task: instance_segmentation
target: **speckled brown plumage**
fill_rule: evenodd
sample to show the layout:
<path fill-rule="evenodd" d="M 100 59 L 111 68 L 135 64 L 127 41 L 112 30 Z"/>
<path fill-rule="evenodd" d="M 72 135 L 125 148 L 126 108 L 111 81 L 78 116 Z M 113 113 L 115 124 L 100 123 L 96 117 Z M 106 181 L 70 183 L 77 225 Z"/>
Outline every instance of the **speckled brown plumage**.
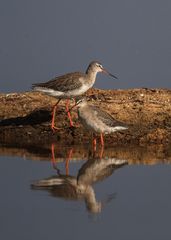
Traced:
<path fill-rule="evenodd" d="M 37 83 L 32 85 L 32 88 L 39 87 L 45 88 L 52 89 L 56 91 L 64 92 L 71 91 L 77 88 L 80 88 L 82 85 L 83 84 L 81 80 L 80 82 L 80 78 L 86 78 L 86 75 L 84 73 L 78 72 L 72 72 L 74 73 L 70 73 L 60 76 L 56 77 L 47 82 L 43 83 Z"/>
<path fill-rule="evenodd" d="M 70 113 L 68 110 L 69 101 L 70 99 L 83 94 L 93 86 L 95 82 L 97 73 L 100 72 L 104 72 L 113 77 L 116 78 L 115 76 L 111 74 L 105 69 L 102 66 L 99 62 L 95 61 L 94 61 L 89 64 L 89 65 L 85 73 L 77 72 L 70 73 L 57 77 L 56 77 L 49 81 L 44 83 L 36 83 L 32 85 L 32 89 L 35 91 L 41 92 L 50 96 L 52 96 L 58 99 L 58 100 L 54 107 L 53 106 L 52 122 L 51 127 L 53 131 L 57 129 L 54 125 L 55 117 L 56 110 L 57 106 L 61 99 L 67 99 L 66 107 L 66 111 L 68 115 L 68 117 L 70 121 L 70 126 L 74 126 L 71 118 Z"/>

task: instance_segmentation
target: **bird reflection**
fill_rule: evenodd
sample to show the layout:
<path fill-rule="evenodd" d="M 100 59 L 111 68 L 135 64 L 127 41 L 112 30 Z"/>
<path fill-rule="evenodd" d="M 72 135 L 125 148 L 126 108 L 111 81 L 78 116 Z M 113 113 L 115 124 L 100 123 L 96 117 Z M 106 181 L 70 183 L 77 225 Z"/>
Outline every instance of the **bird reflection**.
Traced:
<path fill-rule="evenodd" d="M 51 150 L 52 156 L 51 160 L 53 168 L 57 171 L 58 175 L 60 175 L 60 171 L 58 167 L 56 166 L 55 155 L 55 151 L 54 144 L 51 145 Z M 71 160 L 73 151 L 73 148 L 71 148 L 71 150 L 70 148 L 66 159 L 65 164 L 66 175 L 70 174 L 69 173 L 69 161 Z"/>
<path fill-rule="evenodd" d="M 110 196 L 103 201 L 97 201 L 96 198 L 95 192 L 93 188 L 93 184 L 103 180 L 113 174 L 114 170 L 115 170 L 127 164 L 127 161 L 123 159 L 111 158 L 106 157 L 102 157 L 103 153 L 103 149 L 101 149 L 100 153 L 96 152 L 90 152 L 87 160 L 82 166 L 79 170 L 77 176 L 73 176 L 69 175 L 68 164 L 72 156 L 72 150 L 71 148 L 66 159 L 66 174 L 62 174 L 59 168 L 57 167 L 55 159 L 54 145 L 52 143 L 52 165 L 55 170 L 57 174 L 45 179 L 39 180 L 35 182 L 31 185 L 32 189 L 36 190 L 40 189 L 41 190 L 46 190 L 54 197 L 59 197 L 63 198 L 67 200 L 80 200 L 85 201 L 85 204 L 88 211 L 92 213 L 100 213 L 102 209 L 108 202 L 112 200 L 114 196 Z"/>

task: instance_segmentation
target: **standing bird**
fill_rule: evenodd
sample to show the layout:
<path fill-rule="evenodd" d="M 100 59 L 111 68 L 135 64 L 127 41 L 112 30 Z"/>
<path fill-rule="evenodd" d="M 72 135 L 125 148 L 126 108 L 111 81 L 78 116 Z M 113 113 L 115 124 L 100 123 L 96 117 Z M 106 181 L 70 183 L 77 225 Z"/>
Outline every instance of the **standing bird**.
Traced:
<path fill-rule="evenodd" d="M 110 114 L 96 106 L 91 105 L 83 98 L 77 101 L 77 102 L 71 109 L 75 106 L 78 105 L 78 116 L 83 126 L 89 130 L 91 130 L 93 134 L 96 133 L 100 133 L 100 139 L 101 145 L 103 148 L 104 144 L 103 134 L 107 134 L 122 130 L 124 130 L 128 129 L 128 126 L 125 124 L 121 122 L 114 119 Z M 93 144 L 96 149 L 96 138 L 93 139 Z"/>
<path fill-rule="evenodd" d="M 67 200 L 84 201 L 86 205 L 87 210 L 92 213 L 100 213 L 105 205 L 114 198 L 114 194 L 110 194 L 110 196 L 106 196 L 104 200 L 98 201 L 96 195 L 93 185 L 98 182 L 102 181 L 113 174 L 114 171 L 122 167 L 127 164 L 127 160 L 114 158 L 115 157 L 110 157 L 106 156 L 104 159 L 100 157 L 92 155 L 94 156 L 90 156 L 77 172 L 76 176 L 65 174 L 61 174 L 60 170 L 56 165 L 55 168 L 57 171 L 57 175 L 50 176 L 50 177 L 35 181 L 30 185 L 33 190 L 45 190 L 49 192 L 52 197 L 59 198 L 63 198 Z M 54 152 L 54 147 L 52 144 L 52 160 L 54 164 L 56 162 Z"/>
<path fill-rule="evenodd" d="M 96 78 L 97 73 L 99 72 L 103 72 L 111 76 L 112 77 L 117 79 L 117 77 L 108 72 L 99 62 L 95 61 L 94 61 L 89 64 L 89 65 L 85 73 L 77 72 L 69 73 L 62 76 L 56 77 L 53 79 L 47 82 L 43 83 L 37 83 L 32 85 L 32 89 L 35 91 L 39 91 L 51 96 L 52 96 L 58 99 L 57 103 L 53 106 L 52 121 L 51 126 L 52 130 L 53 130 L 57 129 L 54 124 L 55 120 L 55 115 L 57 106 L 61 99 L 67 99 L 66 106 L 66 111 L 68 115 L 68 117 L 70 121 L 70 126 L 74 126 L 73 125 L 71 117 L 69 110 L 69 100 L 72 98 L 79 96 L 83 94 L 94 85 Z"/>

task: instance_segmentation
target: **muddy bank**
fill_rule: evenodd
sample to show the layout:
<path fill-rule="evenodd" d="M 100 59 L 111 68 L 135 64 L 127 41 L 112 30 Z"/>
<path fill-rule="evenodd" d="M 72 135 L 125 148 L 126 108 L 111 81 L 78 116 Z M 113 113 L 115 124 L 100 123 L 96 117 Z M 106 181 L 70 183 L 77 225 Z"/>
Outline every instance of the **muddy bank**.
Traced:
<path fill-rule="evenodd" d="M 119 132 L 109 135 L 105 137 L 105 143 L 112 145 L 123 145 L 134 144 L 138 145 L 159 144 L 169 145 L 171 142 L 171 91 L 166 89 L 139 89 L 117 90 L 107 90 L 91 89 L 86 94 L 91 99 L 91 103 L 99 106 L 109 112 L 115 118 L 128 124 L 129 128 L 127 131 Z M 6 145 L 15 143 L 19 146 L 28 143 L 26 144 L 36 145 L 48 143 L 77 144 L 82 144 L 90 142 L 90 133 L 83 128 L 78 121 L 76 110 L 71 113 L 75 124 L 77 127 L 73 128 L 69 128 L 69 123 L 65 113 L 65 101 L 60 102 L 56 116 L 56 125 L 61 128 L 61 129 L 53 133 L 50 127 L 52 106 L 56 103 L 56 99 L 36 92 L 25 92 L 23 93 L 0 94 L 0 145 Z"/>
<path fill-rule="evenodd" d="M 114 147 L 107 146 L 104 148 L 102 156 L 101 153 L 102 149 L 99 147 L 94 154 L 92 148 L 90 144 L 78 145 L 70 145 L 68 146 L 56 144 L 47 144 L 42 146 L 27 144 L 23 145 L 23 147 L 17 147 L 17 145 L 11 145 L 0 147 L 0 156 L 12 156 L 19 157 L 25 159 L 37 161 L 47 161 L 52 162 L 52 157 L 54 154 L 54 159 L 56 163 L 61 162 L 66 163 L 67 159 L 71 162 L 75 162 L 79 161 L 84 160 L 86 161 L 90 159 L 97 158 L 101 155 L 103 159 L 107 159 L 114 158 L 124 160 L 128 162 L 128 164 L 146 164 L 150 165 L 157 164 L 171 164 L 171 149 L 162 145 L 151 145 L 147 147 L 133 146 L 112 146 Z M 54 150 L 52 153 L 52 148 Z"/>

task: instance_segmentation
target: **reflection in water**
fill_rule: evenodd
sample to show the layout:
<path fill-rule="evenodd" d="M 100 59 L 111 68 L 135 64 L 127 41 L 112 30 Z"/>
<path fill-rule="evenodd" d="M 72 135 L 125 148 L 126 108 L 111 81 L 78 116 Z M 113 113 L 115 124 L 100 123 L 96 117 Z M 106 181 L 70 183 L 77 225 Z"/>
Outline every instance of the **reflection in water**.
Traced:
<path fill-rule="evenodd" d="M 122 159 L 127 159 L 129 165 L 136 164 L 146 164 L 150 165 L 157 164 L 171 164 L 171 146 L 157 145 L 151 145 L 144 147 L 134 145 L 126 146 L 116 146 L 108 145 L 110 146 L 105 146 L 104 155 L 108 157 Z M 43 161 L 49 161 L 51 157 L 51 144 L 48 143 L 40 145 L 32 144 L 33 143 L 26 144 L 23 142 L 19 144 L 18 142 L 14 143 L 11 145 L 0 145 L 0 156 L 16 156 L 21 157 L 24 159 Z M 57 162 L 62 162 L 66 158 L 69 149 L 73 148 L 72 155 L 72 161 L 86 160 L 89 158 L 88 153 L 88 149 L 91 145 L 80 145 L 64 146 L 59 144 L 58 146 L 55 146 L 56 152 L 56 158 L 55 158 Z"/>
<path fill-rule="evenodd" d="M 92 213 L 96 213 L 100 212 L 107 202 L 109 202 L 112 198 L 111 196 L 104 201 L 100 201 L 100 202 L 96 200 L 95 192 L 92 185 L 97 182 L 103 180 L 112 174 L 117 169 L 127 164 L 126 160 L 122 159 L 103 157 L 103 149 L 100 150 L 100 153 L 94 152 L 93 153 L 89 152 L 87 161 L 82 166 L 78 171 L 77 176 L 73 176 L 69 175 L 69 171 L 68 166 L 70 160 L 72 157 L 73 148 L 69 150 L 68 155 L 66 159 L 66 174 L 61 174 L 60 170 L 55 163 L 55 157 L 54 146 L 52 143 L 52 164 L 57 173 L 57 175 L 52 176 L 48 178 L 36 181 L 31 185 L 33 190 L 42 189 L 46 190 L 54 197 L 61 197 L 67 200 L 84 200 L 86 205 L 87 210 Z"/>
<path fill-rule="evenodd" d="M 73 149 L 72 147 L 71 149 L 69 149 L 65 163 L 66 175 L 70 174 L 69 173 L 69 162 L 72 157 Z M 55 153 L 54 144 L 51 145 L 52 158 L 51 159 L 54 170 L 55 168 L 59 176 L 60 174 L 60 170 L 56 167 L 55 160 Z"/>

